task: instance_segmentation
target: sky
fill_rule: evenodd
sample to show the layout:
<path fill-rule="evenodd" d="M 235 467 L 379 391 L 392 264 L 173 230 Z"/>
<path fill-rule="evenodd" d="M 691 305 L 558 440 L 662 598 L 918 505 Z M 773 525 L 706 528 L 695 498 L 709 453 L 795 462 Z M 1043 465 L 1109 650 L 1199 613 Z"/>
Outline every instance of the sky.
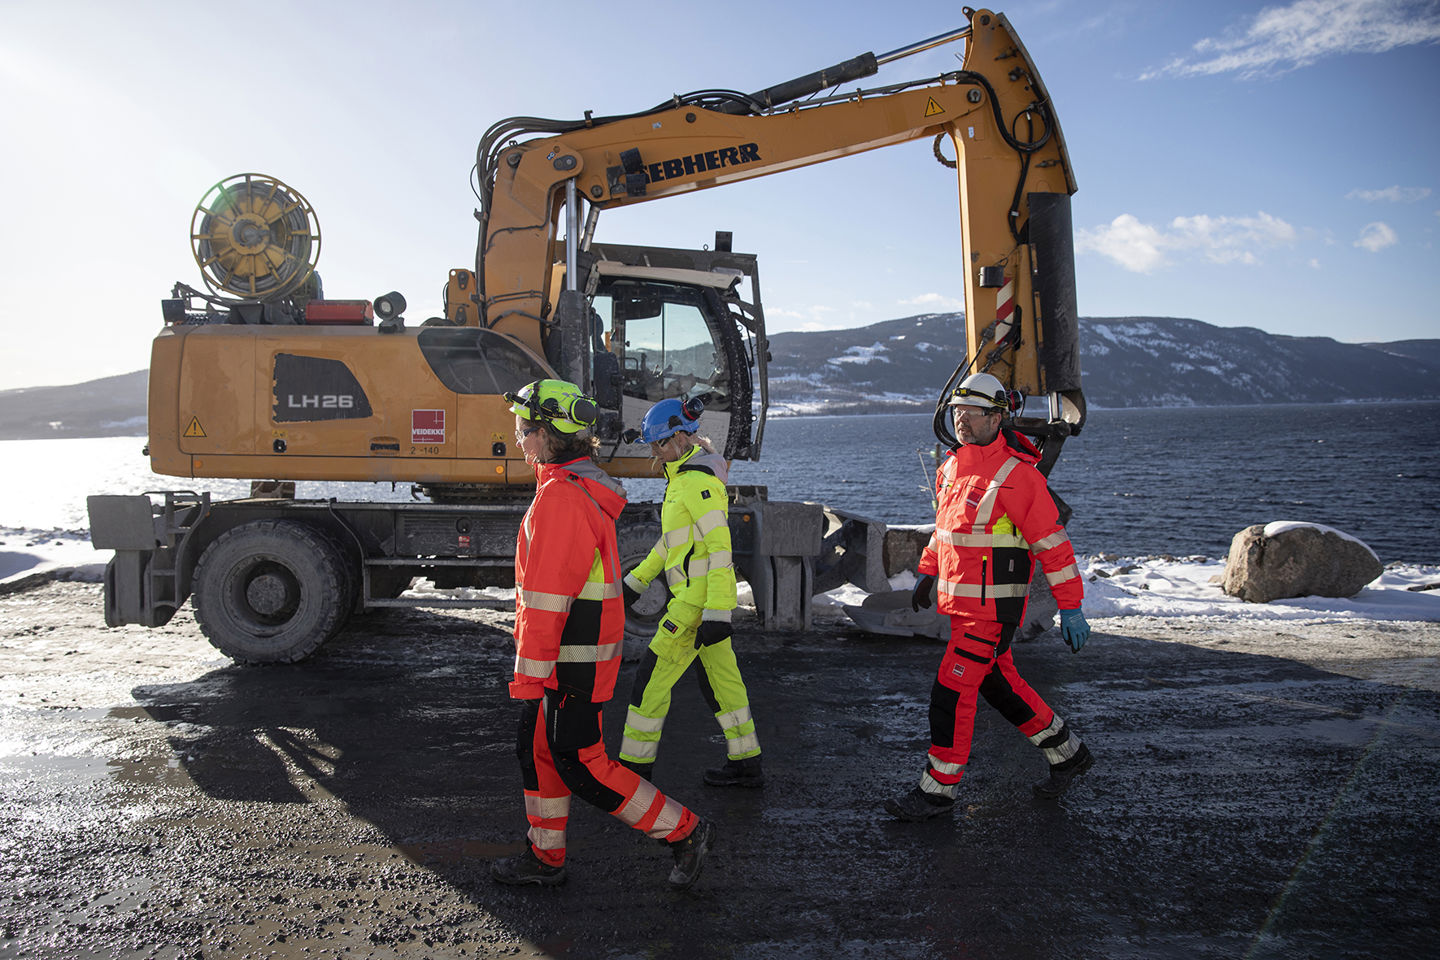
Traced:
<path fill-rule="evenodd" d="M 470 175 L 479 138 L 495 120 L 520 115 L 565 119 L 644 110 L 675 94 L 713 87 L 754 91 L 870 51 L 881 54 L 966 24 L 958 5 L 928 1 L 883 5 L 824 0 L 617 8 L 571 0 L 534 4 L 433 0 L 215 4 L 0 0 L 0 173 L 5 229 L 0 230 L 0 389 L 78 382 L 143 369 L 161 320 L 158 303 L 177 281 L 201 286 L 188 235 L 194 208 L 213 185 L 243 172 L 272 175 L 299 191 L 315 209 L 322 237 L 318 267 L 328 297 L 354 300 L 402 291 L 412 323 L 439 312 L 449 269 L 473 266 L 476 229 Z M 1114 0 L 1020 0 L 993 8 L 1007 15 L 1049 88 L 1080 187 L 1073 200 L 1079 309 L 1082 317 L 1169 316 L 1356 343 L 1440 337 L 1440 160 L 1440 0 L 1304 0 L 1191 4 Z M 963 306 L 956 180 L 919 140 L 793 172 L 601 214 L 598 241 L 696 247 L 729 229 L 737 249 L 757 254 L 770 331 L 846 328 Z M 889 64 L 862 88 L 930 76 L 958 67 L 958 42 Z"/>

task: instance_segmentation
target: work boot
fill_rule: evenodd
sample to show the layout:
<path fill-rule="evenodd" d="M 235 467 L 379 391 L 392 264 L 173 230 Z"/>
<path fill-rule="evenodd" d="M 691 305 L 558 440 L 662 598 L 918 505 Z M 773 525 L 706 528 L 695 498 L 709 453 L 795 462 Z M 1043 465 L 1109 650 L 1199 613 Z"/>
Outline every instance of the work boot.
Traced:
<path fill-rule="evenodd" d="M 676 864 L 669 875 L 668 881 L 672 889 L 681 890 L 690 887 L 700 874 L 704 859 L 715 841 L 716 829 L 712 821 L 700 819 L 689 835 L 683 839 L 670 844 Z"/>
<path fill-rule="evenodd" d="M 954 807 L 953 799 L 936 796 L 928 793 L 916 786 L 909 792 L 897 798 L 887 799 L 884 804 L 886 811 L 901 821 L 916 822 L 927 820 L 940 815 L 950 813 Z"/>
<path fill-rule="evenodd" d="M 541 862 L 528 845 L 525 852 L 519 855 L 493 861 L 491 867 L 492 878 L 499 883 L 510 885 L 528 885 L 557 886 L 563 884 L 567 878 L 565 865 L 554 866 Z"/>
<path fill-rule="evenodd" d="M 757 755 L 738 760 L 728 759 L 723 767 L 707 769 L 704 774 L 704 782 L 709 785 L 722 786 L 736 786 L 750 788 L 758 788 L 764 786 L 764 776 L 761 764 L 761 757 Z"/>
<path fill-rule="evenodd" d="M 652 781 L 653 766 L 653 762 L 642 762 L 625 759 L 619 759 L 618 763 L 625 768 L 633 771 L 646 781 Z"/>
<path fill-rule="evenodd" d="M 1087 772 L 1094 765 L 1094 757 L 1082 742 L 1079 752 L 1065 764 L 1051 766 L 1047 779 L 1034 784 L 1032 788 L 1036 797 L 1045 800 L 1055 800 L 1066 792 L 1075 778 Z"/>

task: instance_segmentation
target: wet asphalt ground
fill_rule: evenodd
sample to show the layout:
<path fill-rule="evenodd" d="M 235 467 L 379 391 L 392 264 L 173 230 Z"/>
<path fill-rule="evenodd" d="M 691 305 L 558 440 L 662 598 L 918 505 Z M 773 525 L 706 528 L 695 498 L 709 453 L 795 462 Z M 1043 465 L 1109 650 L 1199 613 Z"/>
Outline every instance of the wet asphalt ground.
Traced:
<path fill-rule="evenodd" d="M 741 621 L 738 648 L 762 740 L 768 784 L 758 792 L 703 787 L 700 773 L 723 760 L 722 740 L 692 681 L 681 682 L 662 746 L 656 782 L 719 825 L 719 842 L 691 891 L 668 890 L 669 852 L 583 803 L 572 810 L 568 885 L 555 889 L 503 889 L 489 880 L 489 861 L 521 850 L 525 823 L 513 743 L 514 709 L 504 690 L 513 658 L 507 611 L 399 611 L 361 618 L 311 660 L 286 668 L 239 668 L 212 651 L 185 610 L 165 629 L 103 628 L 97 585 L 56 583 L 0 598 L 0 958 L 356 957 L 755 958 L 1423 957 L 1440 955 L 1440 624 L 1270 624 L 1130 618 L 1104 621 L 1079 657 L 1052 633 L 1016 649 L 1021 671 L 1091 744 L 1099 762 L 1058 804 L 1032 800 L 1029 785 L 1045 772 L 1039 753 L 983 704 L 957 813 L 922 825 L 890 822 L 880 804 L 917 781 L 926 743 L 926 695 L 941 651 L 935 641 L 864 636 L 846 621 L 820 622 L 807 634 L 762 635 Z M 625 693 L 606 709 L 607 743 L 617 742 Z"/>

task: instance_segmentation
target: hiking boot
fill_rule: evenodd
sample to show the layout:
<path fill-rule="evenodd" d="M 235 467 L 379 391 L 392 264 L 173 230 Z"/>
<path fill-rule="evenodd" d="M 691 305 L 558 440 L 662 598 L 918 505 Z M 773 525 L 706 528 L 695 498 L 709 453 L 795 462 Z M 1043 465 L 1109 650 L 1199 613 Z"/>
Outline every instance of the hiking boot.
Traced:
<path fill-rule="evenodd" d="M 653 762 L 642 762 L 625 759 L 619 759 L 617 762 L 622 766 L 637 773 L 640 777 L 647 781 L 651 781 L 654 766 Z"/>
<path fill-rule="evenodd" d="M 757 755 L 739 760 L 727 760 L 723 767 L 707 769 L 704 774 L 704 782 L 709 785 L 720 786 L 734 786 L 750 788 L 758 788 L 764 786 L 764 776 L 761 764 L 761 757 Z"/>
<path fill-rule="evenodd" d="M 915 822 L 927 820 L 940 815 L 950 813 L 954 807 L 954 800 L 927 793 L 917 786 L 908 793 L 896 798 L 886 800 L 884 806 L 891 815 L 902 821 Z"/>
<path fill-rule="evenodd" d="M 528 885 L 557 886 L 563 884 L 567 878 L 566 866 L 553 866 L 540 861 L 528 844 L 525 852 L 515 856 L 496 860 L 491 863 L 492 878 L 499 883 L 510 885 Z"/>
<path fill-rule="evenodd" d="M 1055 800 L 1065 793 L 1076 778 L 1090 770 L 1094 763 L 1094 757 L 1083 743 L 1079 752 L 1069 762 L 1068 766 L 1051 766 L 1049 776 L 1045 780 L 1035 783 L 1032 788 L 1036 797 L 1045 800 Z"/>
<path fill-rule="evenodd" d="M 690 834 L 683 839 L 670 844 L 676 864 L 669 875 L 668 881 L 672 889 L 681 890 L 690 887 L 700 874 L 704 859 L 715 841 L 716 829 L 712 821 L 700 819 Z"/>

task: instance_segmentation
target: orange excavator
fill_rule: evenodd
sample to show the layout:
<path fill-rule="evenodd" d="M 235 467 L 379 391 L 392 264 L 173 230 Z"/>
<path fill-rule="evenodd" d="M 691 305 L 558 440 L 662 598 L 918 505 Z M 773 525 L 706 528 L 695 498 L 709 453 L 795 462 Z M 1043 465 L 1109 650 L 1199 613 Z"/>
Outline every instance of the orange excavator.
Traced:
<path fill-rule="evenodd" d="M 790 170 L 908 141 L 927 140 L 958 177 L 967 352 L 940 397 L 968 373 L 984 371 L 1047 405 L 1044 416 L 1018 417 L 1016 427 L 1041 442 L 1046 470 L 1086 417 L 1080 382 L 1069 196 L 1077 189 L 1054 107 L 1033 63 L 1003 14 L 966 8 L 967 26 L 878 56 L 870 53 L 752 94 L 713 89 L 674 97 L 639 113 L 562 121 L 511 117 L 492 126 L 480 141 L 476 164 L 479 234 L 474 267 L 449 270 L 443 314 L 410 325 L 398 292 L 368 300 L 327 300 L 315 267 L 320 245 L 319 219 L 297 190 L 271 177 L 247 173 L 218 184 L 200 201 L 191 224 L 192 247 L 208 289 L 176 284 L 151 352 L 148 450 L 153 472 L 186 478 L 244 478 L 277 495 L 213 502 L 207 494 L 91 498 L 92 538 L 97 547 L 117 550 L 106 579 L 106 622 L 158 625 L 189 598 L 210 641 L 233 658 L 258 662 L 298 660 L 338 630 L 352 612 L 391 604 L 416 575 L 454 586 L 503 579 L 533 475 L 513 441 L 513 419 L 501 394 L 544 376 L 575 381 L 598 401 L 602 467 L 621 477 L 651 473 L 649 451 L 625 440 L 650 404 L 667 396 L 703 400 L 702 427 L 732 459 L 758 459 L 765 429 L 768 346 L 755 256 L 733 252 L 728 232 L 700 251 L 595 242 L 599 212 Z M 736 564 L 755 589 L 762 620 L 789 625 L 808 608 L 809 569 L 827 541 L 826 522 L 808 507 L 753 498 L 736 500 Z M 963 40 L 962 68 L 922 79 L 823 95 L 924 49 Z M 415 485 L 417 504 L 294 500 L 296 480 L 407 482 Z M 641 504 L 621 521 L 634 529 L 635 563 L 654 539 L 654 506 Z M 937 406 L 936 433 L 943 442 L 949 425 Z M 849 544 L 850 561 L 879 551 Z M 643 611 L 632 610 L 638 632 L 648 627 Z"/>

